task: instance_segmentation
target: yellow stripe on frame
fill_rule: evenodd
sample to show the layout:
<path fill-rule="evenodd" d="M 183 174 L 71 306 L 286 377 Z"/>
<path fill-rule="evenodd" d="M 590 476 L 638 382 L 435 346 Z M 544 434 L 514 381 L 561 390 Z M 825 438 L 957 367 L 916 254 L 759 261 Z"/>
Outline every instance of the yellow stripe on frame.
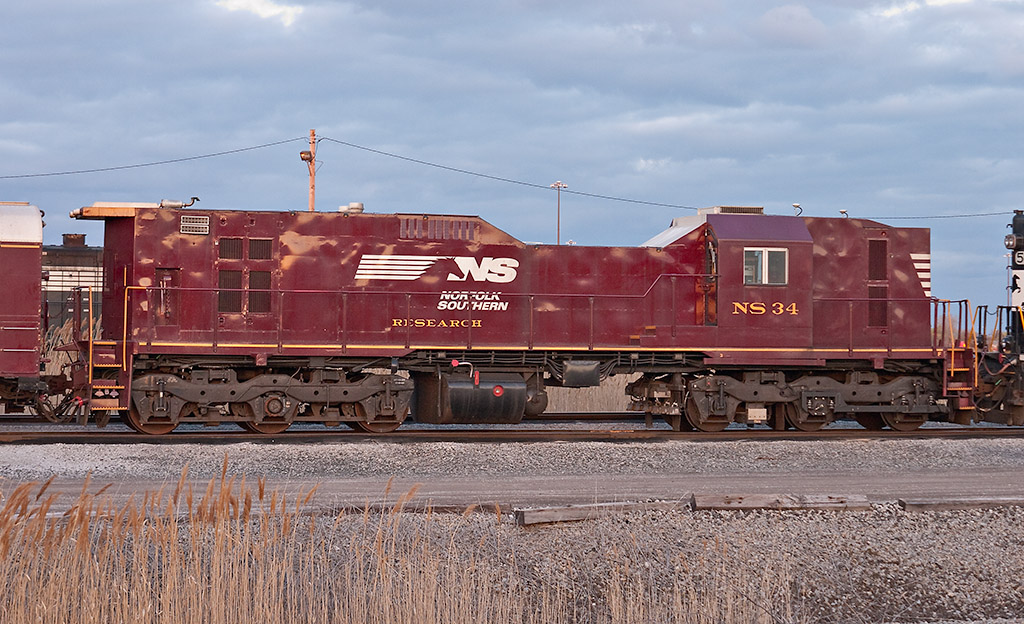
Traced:
<path fill-rule="evenodd" d="M 206 343 L 155 341 L 151 342 L 139 341 L 147 346 L 166 348 L 184 347 L 195 348 L 257 349 L 270 350 L 282 349 L 327 350 L 394 350 L 398 351 L 415 350 L 475 350 L 512 351 L 517 350 L 540 351 L 581 351 L 666 352 L 679 352 L 683 351 L 719 353 L 792 353 L 797 355 L 834 354 L 846 354 L 852 352 L 846 348 L 827 348 L 811 349 L 800 347 L 750 348 L 674 347 L 649 347 L 643 348 L 617 347 L 602 347 L 596 348 L 549 345 L 536 345 L 526 350 L 521 345 L 503 346 L 496 345 L 469 347 L 463 344 L 432 345 L 424 344 L 414 344 L 407 347 L 403 344 L 355 345 L 296 344 L 256 343 Z M 858 348 L 851 350 L 855 354 L 885 354 L 890 353 L 913 354 L 930 354 L 939 349 L 925 348 Z"/>

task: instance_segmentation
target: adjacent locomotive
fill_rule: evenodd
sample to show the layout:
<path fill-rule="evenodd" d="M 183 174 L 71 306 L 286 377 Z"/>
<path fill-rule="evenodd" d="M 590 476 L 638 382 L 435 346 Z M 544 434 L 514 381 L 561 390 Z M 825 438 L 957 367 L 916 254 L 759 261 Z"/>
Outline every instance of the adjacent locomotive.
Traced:
<path fill-rule="evenodd" d="M 1015 364 L 979 378 L 978 362 L 1004 354 L 979 356 L 967 305 L 931 297 L 929 230 L 891 227 L 870 220 L 765 215 L 760 208 L 720 207 L 674 220 L 670 228 L 638 247 L 561 246 L 523 243 L 478 217 L 429 214 L 369 214 L 357 206 L 336 213 L 199 210 L 172 201 L 158 204 L 96 204 L 74 211 L 73 217 L 105 221 L 104 292 L 81 291 L 75 302 L 79 357 L 71 368 L 71 382 L 85 419 L 100 422 L 114 412 L 140 432 L 167 433 L 182 423 L 237 423 L 256 432 L 277 433 L 296 422 L 346 424 L 372 433 L 394 430 L 409 416 L 426 423 L 514 423 L 545 411 L 547 386 L 594 387 L 611 375 L 631 374 L 632 408 L 665 418 L 676 429 L 721 430 L 733 422 L 815 430 L 838 418 L 852 417 L 866 427 L 912 430 L 930 419 L 967 423 L 984 417 L 1019 424 L 1023 393 L 1004 390 L 1019 383 Z M 102 298 L 102 334 L 90 330 L 88 309 Z"/>

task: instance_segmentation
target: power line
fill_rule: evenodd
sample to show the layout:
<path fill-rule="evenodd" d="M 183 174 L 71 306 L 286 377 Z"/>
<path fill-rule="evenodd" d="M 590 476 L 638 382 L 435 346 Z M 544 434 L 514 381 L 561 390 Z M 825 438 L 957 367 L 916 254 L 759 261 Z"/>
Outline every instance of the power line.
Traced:
<path fill-rule="evenodd" d="M 201 155 L 144 163 L 90 169 L 43 173 L 10 175 L 0 175 L 0 179 L 19 179 L 49 177 L 84 174 L 98 173 L 179 163 L 234 154 L 266 148 L 305 139 L 304 136 L 270 143 L 248 147 Z"/>
<path fill-rule="evenodd" d="M 0 180 L 36 178 L 99 173 L 180 163 L 247 152 L 281 145 L 297 141 L 305 141 L 307 137 L 297 137 L 258 145 L 212 153 L 166 160 L 99 168 L 54 172 L 8 175 L 0 175 Z M 318 140 L 326 141 L 375 154 L 456 173 L 547 191 L 551 190 L 550 185 L 538 184 L 445 165 L 372 148 L 328 137 L 322 137 Z M 578 196 L 649 206 L 691 210 L 699 210 L 692 206 L 634 199 L 579 191 L 563 188 L 561 192 Z M 1006 216 L 1006 212 L 978 213 L 945 215 L 895 216 L 877 216 L 865 215 L 858 218 L 890 220 L 912 220 L 943 219 Z"/>
<path fill-rule="evenodd" d="M 547 190 L 548 186 L 490 175 L 435 163 L 404 156 L 355 144 L 327 137 L 321 137 L 320 140 L 332 142 L 345 146 L 405 161 L 428 166 L 458 173 L 534 188 Z"/>
<path fill-rule="evenodd" d="M 923 219 L 941 219 L 964 218 L 996 216 L 1006 216 L 1008 213 L 1004 211 L 1002 212 L 976 213 L 970 214 L 938 215 L 904 216 L 864 216 L 858 218 L 873 219 L 898 220 Z"/>
<path fill-rule="evenodd" d="M 497 176 L 482 173 L 409 157 L 323 136 L 321 140 L 327 141 L 360 150 L 405 161 L 463 174 L 547 191 L 551 190 L 550 185 L 539 184 Z M 698 210 L 696 207 L 674 204 L 655 202 L 589 193 L 562 188 L 561 192 L 574 195 L 637 204 L 691 210 Z"/>
<path fill-rule="evenodd" d="M 496 176 L 413 158 L 360 145 L 328 137 L 322 137 L 320 139 L 356 149 L 401 160 L 457 173 L 549 191 L 551 186 Z M 563 187 L 560 192 L 574 195 L 599 199 L 644 205 L 691 210 L 699 210 L 699 208 L 691 206 L 648 201 L 576 191 Z M 864 216 L 859 218 L 893 220 L 962 218 L 996 216 L 1005 216 L 1005 212 L 946 215 L 899 216 L 888 217 L 884 216 Z"/>

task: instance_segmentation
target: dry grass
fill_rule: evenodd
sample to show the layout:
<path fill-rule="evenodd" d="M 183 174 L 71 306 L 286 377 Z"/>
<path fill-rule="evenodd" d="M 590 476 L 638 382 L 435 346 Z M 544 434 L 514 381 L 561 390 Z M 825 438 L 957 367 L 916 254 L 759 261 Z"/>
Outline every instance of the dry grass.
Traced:
<path fill-rule="evenodd" d="M 69 318 L 63 325 L 50 327 L 44 339 L 42 355 L 47 362 L 43 375 L 58 375 L 72 362 L 73 354 L 66 351 L 57 351 L 58 347 L 70 344 L 74 341 L 73 321 Z M 96 337 L 100 336 L 100 331 L 97 326 L 95 333 Z"/>
<path fill-rule="evenodd" d="M 200 493 L 187 484 L 185 472 L 173 491 L 161 490 L 115 508 L 103 490 L 90 494 L 88 480 L 67 513 L 50 513 L 56 497 L 47 494 L 49 483 L 21 485 L 5 493 L 0 521 L 0 622 L 100 622 L 233 624 L 239 622 L 539 622 L 793 622 L 787 572 L 750 570 L 741 557 L 728 556 L 717 545 L 709 545 L 706 560 L 682 560 L 678 554 L 648 553 L 638 547 L 642 536 L 633 536 L 631 544 L 612 544 L 596 564 L 582 556 L 534 548 L 522 550 L 523 536 L 543 545 L 543 534 L 509 524 L 499 515 L 405 514 L 402 509 L 415 492 L 409 492 L 391 504 L 389 513 L 316 514 L 310 505 L 316 489 L 291 498 L 266 490 L 265 483 L 230 477 L 225 470 Z"/>
<path fill-rule="evenodd" d="M 618 412 L 627 410 L 631 399 L 625 393 L 625 386 L 639 375 L 616 375 L 605 380 L 598 388 L 565 388 L 552 386 L 546 388 L 549 398 L 547 412 Z"/>

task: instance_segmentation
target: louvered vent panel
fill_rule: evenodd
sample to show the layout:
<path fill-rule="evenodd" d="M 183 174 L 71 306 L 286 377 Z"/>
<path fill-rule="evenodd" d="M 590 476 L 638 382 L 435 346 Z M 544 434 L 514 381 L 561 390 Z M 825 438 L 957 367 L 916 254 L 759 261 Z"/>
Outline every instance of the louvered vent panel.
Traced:
<path fill-rule="evenodd" d="M 199 215 L 182 215 L 180 222 L 180 232 L 183 234 L 189 234 L 208 235 L 210 232 L 210 220 L 209 216 Z"/>

